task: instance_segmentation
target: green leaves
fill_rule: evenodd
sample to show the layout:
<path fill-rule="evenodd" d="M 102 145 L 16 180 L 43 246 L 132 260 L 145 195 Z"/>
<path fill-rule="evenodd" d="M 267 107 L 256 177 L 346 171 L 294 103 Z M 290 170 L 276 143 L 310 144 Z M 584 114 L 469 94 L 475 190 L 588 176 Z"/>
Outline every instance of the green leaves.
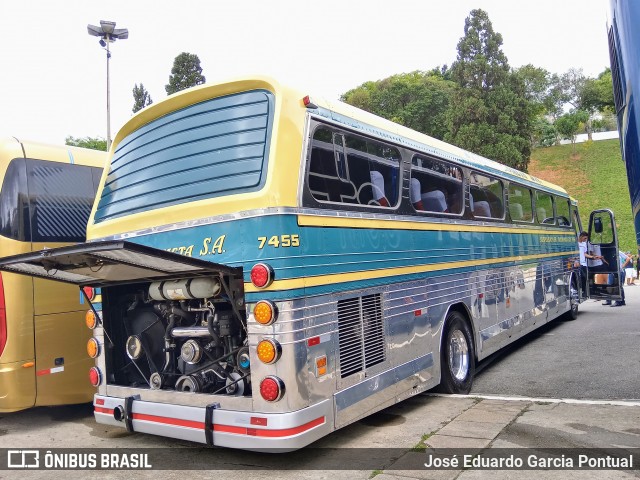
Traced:
<path fill-rule="evenodd" d="M 153 102 L 148 92 L 145 88 L 142 82 L 139 87 L 136 83 L 133 89 L 134 105 L 132 109 L 133 113 L 135 113 L 147 106 L 152 104 Z"/>
<path fill-rule="evenodd" d="M 409 73 L 395 75 L 376 82 L 367 82 L 343 94 L 341 99 L 347 103 L 439 139 L 443 138 L 446 131 L 446 113 L 454 87 L 454 83 L 445 79 L 443 74 L 435 69 L 429 72 L 416 71 Z"/>
<path fill-rule="evenodd" d="M 175 58 L 168 84 L 164 86 L 167 93 L 169 95 L 188 88 L 205 83 L 206 79 L 202 74 L 202 69 L 200 65 L 200 61 L 197 55 L 183 52 Z"/>
<path fill-rule="evenodd" d="M 65 139 L 65 144 L 70 146 L 74 146 L 97 150 L 103 151 L 107 151 L 107 144 L 106 139 L 99 137 L 90 137 L 76 138 L 72 136 L 67 136 Z"/>
<path fill-rule="evenodd" d="M 451 75 L 457 84 L 457 88 L 450 104 L 447 119 L 448 132 L 444 137 L 446 141 L 514 168 L 526 170 L 529 161 L 532 124 L 537 109 L 533 101 L 536 91 L 533 83 L 528 87 L 531 100 L 527 98 L 526 78 L 537 79 L 546 73 L 531 71 L 527 75 L 511 71 L 506 57 L 502 51 L 502 36 L 494 31 L 487 14 L 482 10 L 472 10 L 465 22 L 465 34 L 458 43 L 458 56 L 451 68 Z"/>

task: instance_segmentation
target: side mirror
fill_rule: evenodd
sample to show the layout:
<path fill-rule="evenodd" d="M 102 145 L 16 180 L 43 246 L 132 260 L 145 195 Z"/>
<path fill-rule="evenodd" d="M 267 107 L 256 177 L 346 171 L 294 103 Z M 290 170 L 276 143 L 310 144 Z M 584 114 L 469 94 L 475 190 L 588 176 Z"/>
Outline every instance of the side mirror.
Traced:
<path fill-rule="evenodd" d="M 597 233 L 603 233 L 603 225 L 602 220 L 600 217 L 596 217 L 595 219 L 594 217 L 594 231 Z"/>

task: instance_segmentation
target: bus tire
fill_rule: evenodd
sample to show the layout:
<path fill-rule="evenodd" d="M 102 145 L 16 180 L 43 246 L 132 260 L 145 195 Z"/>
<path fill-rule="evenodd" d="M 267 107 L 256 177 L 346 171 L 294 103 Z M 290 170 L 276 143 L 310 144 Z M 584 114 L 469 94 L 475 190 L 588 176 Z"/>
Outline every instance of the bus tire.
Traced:
<path fill-rule="evenodd" d="M 571 321 L 577 319 L 578 315 L 580 299 L 579 298 L 579 290 L 574 277 L 571 282 L 569 298 L 570 310 L 563 315 L 563 319 Z"/>
<path fill-rule="evenodd" d="M 464 316 L 459 311 L 451 311 L 447 316 L 444 327 L 443 342 L 440 353 L 441 365 L 441 380 L 438 390 L 443 393 L 456 394 L 466 394 L 470 392 L 475 371 L 475 352 L 470 327 Z"/>

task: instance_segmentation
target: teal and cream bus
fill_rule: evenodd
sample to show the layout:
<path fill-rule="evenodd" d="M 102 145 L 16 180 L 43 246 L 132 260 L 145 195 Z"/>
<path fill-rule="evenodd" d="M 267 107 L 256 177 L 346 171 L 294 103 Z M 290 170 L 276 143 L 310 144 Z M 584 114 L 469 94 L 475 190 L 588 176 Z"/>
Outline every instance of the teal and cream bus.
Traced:
<path fill-rule="evenodd" d="M 102 289 L 102 302 L 89 350 L 97 362 L 88 375 L 98 391 L 94 398 L 96 421 L 126 429 L 216 445 L 255 450 L 290 450 L 302 447 L 335 430 L 415 394 L 438 386 L 443 392 L 469 393 L 476 362 L 559 315 L 576 316 L 581 291 L 575 262 L 580 221 L 575 203 L 562 188 L 341 103 L 323 100 L 259 76 L 197 87 L 174 95 L 137 113 L 116 135 L 88 225 L 88 243 L 3 260 L 0 268 Z M 603 242 L 601 252 L 612 259 L 616 251 Z M 598 231 L 610 219 L 601 211 Z"/>

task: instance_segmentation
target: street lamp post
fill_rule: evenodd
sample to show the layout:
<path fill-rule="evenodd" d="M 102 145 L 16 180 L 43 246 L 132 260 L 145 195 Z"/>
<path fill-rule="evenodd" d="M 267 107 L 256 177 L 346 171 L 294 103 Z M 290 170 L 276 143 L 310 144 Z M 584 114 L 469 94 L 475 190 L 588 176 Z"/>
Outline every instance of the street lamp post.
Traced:
<path fill-rule="evenodd" d="M 106 47 L 107 69 L 107 101 L 106 105 L 107 115 L 107 151 L 110 151 L 111 142 L 110 119 L 110 88 L 109 63 L 111 55 L 110 53 L 109 44 L 119 39 L 128 39 L 128 29 L 115 29 L 116 22 L 100 20 L 100 26 L 87 25 L 88 32 L 89 34 L 100 38 L 99 43 L 103 48 Z"/>

